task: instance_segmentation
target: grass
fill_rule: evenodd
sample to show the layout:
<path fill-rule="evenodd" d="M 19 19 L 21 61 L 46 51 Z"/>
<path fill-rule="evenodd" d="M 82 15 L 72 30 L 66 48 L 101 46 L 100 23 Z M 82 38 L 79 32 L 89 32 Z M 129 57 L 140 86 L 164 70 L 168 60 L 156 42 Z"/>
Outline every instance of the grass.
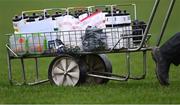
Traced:
<path fill-rule="evenodd" d="M 172 65 L 171 67 L 170 74 L 171 85 L 168 87 L 164 87 L 160 86 L 156 79 L 154 72 L 155 65 L 152 60 L 149 51 L 148 56 L 148 64 L 147 66 L 148 70 L 146 79 L 139 81 L 135 81 L 131 80 L 127 82 L 123 82 L 111 81 L 105 85 L 94 85 L 86 84 L 81 86 L 75 87 L 62 87 L 52 86 L 48 83 L 40 85 L 34 86 L 11 86 L 8 81 L 6 54 L 6 50 L 5 45 L 7 38 L 4 34 L 13 32 L 11 21 L 11 18 L 16 14 L 20 13 L 24 10 L 34 9 L 38 9 L 54 7 L 63 7 L 85 5 L 111 4 L 132 3 L 136 3 L 138 7 L 138 15 L 139 19 L 147 21 L 154 0 L 58 0 L 25 0 L 0 0 L 0 51 L 1 51 L 0 56 L 0 103 L 25 103 L 61 103 L 72 104 L 70 103 L 79 104 L 89 104 L 93 103 L 98 104 L 125 104 L 132 104 L 142 104 L 146 103 L 151 104 L 163 104 L 180 103 L 180 95 L 179 91 L 180 89 L 179 85 L 180 79 L 179 75 L 180 73 L 179 68 Z M 158 13 L 156 15 L 155 20 L 150 31 L 152 35 L 150 42 L 154 45 L 160 32 L 160 28 L 165 11 L 169 0 L 161 0 L 161 2 Z M 162 43 L 170 37 L 176 32 L 178 32 L 180 27 L 178 19 L 179 16 L 178 11 L 180 8 L 180 1 L 177 0 L 175 7 L 166 31 Z M 121 73 L 125 73 L 126 68 L 125 67 L 124 54 L 110 54 L 109 57 L 112 62 L 113 66 L 113 72 L 120 74 Z M 135 53 L 132 56 L 132 67 L 134 75 L 139 73 L 142 68 L 142 58 L 139 54 Z M 42 58 L 40 62 L 41 77 L 46 79 L 47 75 L 47 69 L 51 59 L 46 59 Z M 20 68 L 20 64 L 16 59 L 13 63 L 13 73 L 14 79 L 19 79 L 21 75 Z M 33 60 L 27 60 L 26 64 L 26 68 L 28 73 L 28 80 L 33 76 L 34 64 Z"/>

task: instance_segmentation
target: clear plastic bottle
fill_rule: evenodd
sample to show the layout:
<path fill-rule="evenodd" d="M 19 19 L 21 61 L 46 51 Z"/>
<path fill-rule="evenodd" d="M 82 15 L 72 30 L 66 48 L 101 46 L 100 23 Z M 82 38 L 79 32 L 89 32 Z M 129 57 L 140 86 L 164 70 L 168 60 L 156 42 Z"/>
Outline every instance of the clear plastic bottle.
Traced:
<path fill-rule="evenodd" d="M 21 19 L 27 20 L 29 17 L 27 14 L 23 13 L 23 18 Z"/>
<path fill-rule="evenodd" d="M 27 43 L 25 35 L 19 34 L 13 34 L 12 37 L 11 35 L 9 39 L 10 47 L 12 50 L 13 51 L 17 54 L 19 55 L 23 55 L 27 53 L 27 45 L 26 41 Z"/>
<path fill-rule="evenodd" d="M 17 34 L 18 34 L 20 30 L 19 27 L 23 22 L 22 21 L 22 17 L 17 15 L 15 16 L 14 16 L 12 20 L 13 22 L 14 33 Z"/>
<path fill-rule="evenodd" d="M 106 24 L 105 22 L 107 29 L 109 27 L 113 27 L 114 22 L 113 21 L 113 17 L 111 11 L 107 11 L 109 12 L 105 14 Z"/>
<path fill-rule="evenodd" d="M 41 18 L 38 14 L 34 13 L 33 12 L 31 16 L 29 16 L 29 18 L 25 21 L 28 22 L 32 22 L 39 21 L 39 18 Z"/>
<path fill-rule="evenodd" d="M 45 46 L 47 46 L 47 42 L 45 36 L 43 34 L 39 33 L 32 33 L 34 34 L 29 34 L 28 37 L 28 42 L 27 40 L 28 44 L 28 52 L 31 54 L 41 54 L 45 52 L 43 51 L 45 51 L 47 47 Z"/>

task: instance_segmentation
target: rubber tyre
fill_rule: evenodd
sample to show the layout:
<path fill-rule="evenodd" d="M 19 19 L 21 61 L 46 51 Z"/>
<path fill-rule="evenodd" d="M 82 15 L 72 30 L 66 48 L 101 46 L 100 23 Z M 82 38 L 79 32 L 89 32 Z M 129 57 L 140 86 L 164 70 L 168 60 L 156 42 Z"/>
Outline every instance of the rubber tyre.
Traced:
<path fill-rule="evenodd" d="M 87 55 L 85 58 L 85 60 L 88 66 L 88 68 L 87 72 L 90 72 L 95 70 L 96 72 L 96 70 L 102 72 L 112 73 L 112 67 L 111 62 L 110 62 L 105 54 L 98 54 L 100 55 L 94 54 L 90 54 L 92 55 Z M 95 84 L 106 84 L 109 80 L 110 79 L 106 79 L 94 77 L 86 77 L 86 83 Z M 99 66 L 100 67 L 99 69 L 95 68 Z M 106 76 L 112 76 L 110 75 L 103 75 Z"/>

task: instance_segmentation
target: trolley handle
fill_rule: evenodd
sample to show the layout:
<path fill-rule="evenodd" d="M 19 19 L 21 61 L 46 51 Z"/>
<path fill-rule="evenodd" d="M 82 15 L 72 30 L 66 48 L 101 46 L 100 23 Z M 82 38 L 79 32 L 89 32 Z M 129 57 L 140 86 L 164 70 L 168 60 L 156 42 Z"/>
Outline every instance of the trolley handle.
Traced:
<path fill-rule="evenodd" d="M 156 0 L 152 11 L 148 22 L 147 26 L 143 35 L 143 39 L 140 44 L 140 46 L 136 49 L 130 49 L 127 51 L 136 51 L 141 49 L 144 43 L 148 33 L 153 21 L 155 15 L 157 10 L 157 8 L 159 5 L 160 0 Z M 165 30 L 167 26 L 167 24 L 169 20 L 171 14 L 176 0 L 171 0 L 171 3 L 170 1 L 169 7 L 164 20 L 163 24 L 161 28 L 161 32 L 159 38 L 158 38 L 156 46 L 160 46 L 159 45 L 164 34 Z"/>
<path fill-rule="evenodd" d="M 144 33 L 143 32 L 143 37 L 139 47 L 138 47 L 135 49 L 128 49 L 128 51 L 137 51 L 141 49 L 145 41 L 151 26 L 154 18 L 157 11 L 157 9 L 159 5 L 160 0 L 156 0 L 153 7 L 150 17 L 148 21 L 147 26 Z"/>
<path fill-rule="evenodd" d="M 175 4 L 175 1 L 177 0 L 171 0 L 168 10 L 166 14 L 166 16 L 163 22 L 163 26 L 162 24 L 160 35 L 157 41 L 156 47 L 157 45 L 158 47 L 160 43 L 166 29 L 170 16 L 172 12 L 173 8 Z"/>

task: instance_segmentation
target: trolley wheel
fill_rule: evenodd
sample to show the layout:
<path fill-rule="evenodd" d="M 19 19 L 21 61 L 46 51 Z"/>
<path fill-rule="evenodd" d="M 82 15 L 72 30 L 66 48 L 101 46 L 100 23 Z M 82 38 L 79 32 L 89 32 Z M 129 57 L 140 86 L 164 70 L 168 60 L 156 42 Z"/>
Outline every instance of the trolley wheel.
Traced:
<path fill-rule="evenodd" d="M 76 85 L 85 81 L 86 70 L 85 72 L 86 68 L 87 69 L 86 65 L 83 64 L 81 60 L 80 62 L 79 59 L 77 58 L 75 58 L 69 55 L 62 55 L 60 56 L 55 58 L 51 63 L 49 67 L 48 73 L 48 77 L 50 81 L 51 84 L 54 84 L 58 86 L 76 86 Z M 77 63 L 79 62 L 82 64 Z"/>
<path fill-rule="evenodd" d="M 110 62 L 105 54 L 101 54 L 97 55 L 95 54 L 91 54 L 93 55 L 87 55 L 86 58 L 86 62 L 88 66 L 88 72 L 95 74 L 100 74 L 98 73 L 93 73 L 93 71 L 96 72 L 96 71 L 99 72 L 112 73 L 112 67 L 111 62 Z M 89 77 L 91 76 L 87 77 L 86 76 L 86 81 L 87 83 L 100 84 L 104 84 L 108 82 L 110 80 L 108 79 L 99 78 L 95 77 Z M 103 76 L 111 76 L 108 74 L 103 74 Z"/>

